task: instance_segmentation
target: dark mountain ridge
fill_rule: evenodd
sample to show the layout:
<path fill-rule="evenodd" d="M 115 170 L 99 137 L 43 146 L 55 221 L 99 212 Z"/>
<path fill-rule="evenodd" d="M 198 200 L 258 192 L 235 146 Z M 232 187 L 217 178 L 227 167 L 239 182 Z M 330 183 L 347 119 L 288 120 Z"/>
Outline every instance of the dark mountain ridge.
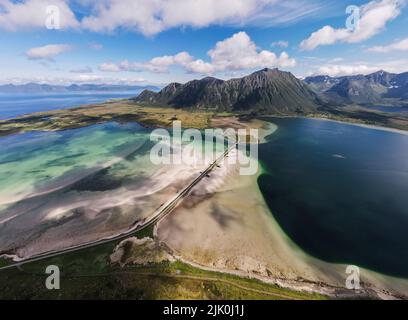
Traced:
<path fill-rule="evenodd" d="M 143 91 L 139 96 L 133 99 L 137 104 L 178 107 L 176 108 L 207 109 L 221 111 L 250 111 L 262 113 L 275 113 L 279 114 L 304 113 L 314 112 L 322 103 L 317 94 L 313 91 L 302 81 L 296 78 L 293 74 L 275 69 L 263 69 L 242 78 L 231 79 L 226 81 L 211 77 L 207 77 L 200 80 L 194 80 L 185 84 L 173 83 L 169 85 L 157 93 L 147 90 Z"/>
<path fill-rule="evenodd" d="M 408 72 L 399 74 L 391 73 L 382 70 L 368 75 L 361 75 L 337 77 L 321 76 L 317 76 L 309 77 L 304 80 L 314 91 L 332 102 L 347 104 L 357 103 L 360 104 L 373 104 L 390 103 L 390 99 L 396 100 L 395 103 L 408 99 Z"/>

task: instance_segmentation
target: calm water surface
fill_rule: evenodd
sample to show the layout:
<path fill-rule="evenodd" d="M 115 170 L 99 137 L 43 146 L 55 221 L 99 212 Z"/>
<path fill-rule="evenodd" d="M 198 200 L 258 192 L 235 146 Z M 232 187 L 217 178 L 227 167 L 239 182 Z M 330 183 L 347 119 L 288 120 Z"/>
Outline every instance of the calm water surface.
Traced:
<path fill-rule="evenodd" d="M 383 273 L 408 278 L 408 135 L 401 134 L 326 121 L 307 119 L 274 119 L 270 121 L 279 126 L 278 132 L 269 137 L 269 142 L 260 146 L 260 160 L 266 172 L 259 179 L 259 186 L 273 214 L 282 228 L 293 241 L 308 253 L 329 262 L 338 262 L 357 265 Z"/>
<path fill-rule="evenodd" d="M 110 99 L 125 98 L 133 97 L 138 94 L 134 92 L 102 92 L 100 93 L 96 92 L 88 93 L 84 92 L 84 93 L 49 94 L 6 94 L 0 93 L 0 119 L 7 119 L 22 115 L 43 111 L 62 109 L 78 106 L 83 104 L 87 104 L 104 102 Z"/>

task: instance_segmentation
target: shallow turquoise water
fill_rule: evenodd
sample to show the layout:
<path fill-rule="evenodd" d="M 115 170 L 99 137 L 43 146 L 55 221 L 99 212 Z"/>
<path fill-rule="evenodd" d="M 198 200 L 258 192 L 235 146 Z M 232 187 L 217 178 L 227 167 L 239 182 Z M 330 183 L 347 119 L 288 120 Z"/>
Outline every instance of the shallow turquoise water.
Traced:
<path fill-rule="evenodd" d="M 9 203 L 37 193 L 43 193 L 70 184 L 92 172 L 108 167 L 119 161 L 125 156 L 137 150 L 149 140 L 149 132 L 136 123 L 123 125 L 111 123 L 77 129 L 55 132 L 33 132 L 9 136 L 0 138 L 0 204 Z"/>
<path fill-rule="evenodd" d="M 136 123 L 105 123 L 82 128 L 55 132 L 33 132 L 0 137 L 0 253 L 22 258 L 94 241 L 126 231 L 133 225 L 144 222 L 167 201 L 178 192 L 187 181 L 191 181 L 198 176 L 203 167 L 196 164 L 197 157 L 206 147 L 197 141 L 183 140 L 177 135 L 172 137 L 177 143 L 164 151 L 164 157 L 177 157 L 182 154 L 192 160 L 190 164 L 156 163 L 152 162 L 151 151 L 156 142 L 151 140 L 151 130 L 144 128 Z M 215 149 L 222 154 L 225 147 L 222 139 Z"/>
<path fill-rule="evenodd" d="M 274 119 L 270 120 L 279 126 L 278 132 L 268 138 L 268 143 L 261 145 L 259 156 L 266 173 L 259 177 L 259 186 L 273 214 L 282 228 L 295 243 L 311 255 L 330 262 L 338 262 L 357 265 L 383 273 L 408 278 L 408 135 L 401 134 L 326 121 L 307 119 Z"/>
<path fill-rule="evenodd" d="M 19 134 L 0 138 L 0 255 L 7 254 L 21 258 L 89 242 L 127 230 L 132 224 L 143 219 L 151 213 L 160 202 L 160 194 L 155 198 L 156 193 L 161 191 L 160 185 L 153 179 L 149 179 L 157 169 L 150 161 L 150 131 L 135 123 L 124 124 L 114 123 L 106 123 L 82 128 L 56 132 L 36 132 Z"/>

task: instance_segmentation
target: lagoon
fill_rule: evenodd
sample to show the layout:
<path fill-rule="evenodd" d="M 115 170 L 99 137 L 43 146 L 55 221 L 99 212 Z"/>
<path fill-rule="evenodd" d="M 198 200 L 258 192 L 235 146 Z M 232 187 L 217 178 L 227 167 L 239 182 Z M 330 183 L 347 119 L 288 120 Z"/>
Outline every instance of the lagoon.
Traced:
<path fill-rule="evenodd" d="M 272 213 L 285 233 L 302 249 L 313 256 L 329 262 L 351 264 L 356 265 L 385 274 L 408 278 L 408 242 L 406 237 L 408 226 L 408 135 L 323 120 L 296 118 L 274 118 L 269 120 L 278 126 L 278 130 L 267 138 L 267 143 L 260 145 L 259 156 L 264 172 L 259 178 L 258 183 L 262 193 Z"/>

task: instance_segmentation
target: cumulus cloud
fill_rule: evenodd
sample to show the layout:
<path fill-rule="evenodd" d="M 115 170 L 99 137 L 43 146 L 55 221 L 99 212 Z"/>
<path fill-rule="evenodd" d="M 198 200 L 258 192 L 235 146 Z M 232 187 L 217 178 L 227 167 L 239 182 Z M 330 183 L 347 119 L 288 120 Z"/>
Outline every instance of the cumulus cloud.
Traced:
<path fill-rule="evenodd" d="M 25 54 L 26 54 L 27 58 L 34 60 L 46 60 L 53 61 L 54 57 L 64 52 L 70 51 L 73 47 L 71 45 L 63 44 L 49 44 L 51 45 L 47 45 L 40 47 L 32 48 L 28 50 Z"/>
<path fill-rule="evenodd" d="M 408 38 L 401 40 L 385 46 L 375 46 L 368 49 L 369 52 L 382 53 L 388 53 L 394 51 L 408 51 Z"/>
<path fill-rule="evenodd" d="M 330 45 L 338 42 L 353 43 L 361 42 L 370 38 L 382 31 L 388 22 L 393 20 L 399 16 L 402 8 L 405 4 L 405 0 L 374 0 L 360 7 L 360 20 L 358 25 L 354 31 L 346 28 L 342 28 L 336 29 L 328 25 L 311 34 L 309 38 L 301 42 L 300 47 L 303 50 L 313 50 L 319 46 Z"/>
<path fill-rule="evenodd" d="M 175 65 L 179 65 L 183 66 L 187 68 L 189 63 L 193 62 L 193 57 L 186 52 L 181 52 L 174 56 L 168 55 L 154 58 L 147 62 L 132 62 L 125 60 L 117 64 L 109 62 L 108 63 L 104 63 L 99 66 L 99 71 L 110 72 L 121 72 L 119 71 L 137 72 L 148 71 L 158 73 L 163 73 L 167 72 L 170 66 Z"/>
<path fill-rule="evenodd" d="M 78 28 L 80 24 L 77 20 L 73 12 L 68 5 L 66 1 L 62 0 L 24 0 L 19 2 L 8 0 L 0 0 L 0 27 L 9 31 L 17 31 L 22 29 L 41 28 L 45 28 L 46 21 L 48 17 L 47 10 L 46 10 L 48 6 L 58 6 L 60 13 L 60 25 L 61 29 L 74 28 Z"/>
<path fill-rule="evenodd" d="M 279 57 L 274 53 L 266 50 L 258 51 L 256 44 L 255 44 L 245 32 L 240 32 L 235 34 L 231 37 L 217 43 L 214 49 L 210 50 L 208 53 L 211 59 L 211 63 L 217 71 L 249 69 L 263 67 L 294 67 L 296 63 L 295 59 L 290 59 L 286 52 L 281 53 Z"/>
<path fill-rule="evenodd" d="M 279 67 L 286 68 L 296 66 L 296 61 L 290 57 L 285 51 L 278 56 L 273 52 L 265 50 L 258 50 L 256 45 L 245 32 L 240 32 L 235 34 L 231 37 L 217 43 L 214 48 L 207 52 L 211 62 L 206 62 L 201 59 L 195 59 L 187 52 L 181 52 L 173 56 L 163 56 L 154 58 L 147 62 L 130 62 L 126 60 L 117 64 L 113 63 L 104 63 L 99 66 L 100 71 L 111 72 L 130 71 L 137 72 L 144 71 L 159 72 L 167 72 L 170 67 L 176 65 L 183 67 L 187 72 L 203 74 L 211 74 L 222 71 L 233 71 L 258 68 L 271 67 Z"/>

